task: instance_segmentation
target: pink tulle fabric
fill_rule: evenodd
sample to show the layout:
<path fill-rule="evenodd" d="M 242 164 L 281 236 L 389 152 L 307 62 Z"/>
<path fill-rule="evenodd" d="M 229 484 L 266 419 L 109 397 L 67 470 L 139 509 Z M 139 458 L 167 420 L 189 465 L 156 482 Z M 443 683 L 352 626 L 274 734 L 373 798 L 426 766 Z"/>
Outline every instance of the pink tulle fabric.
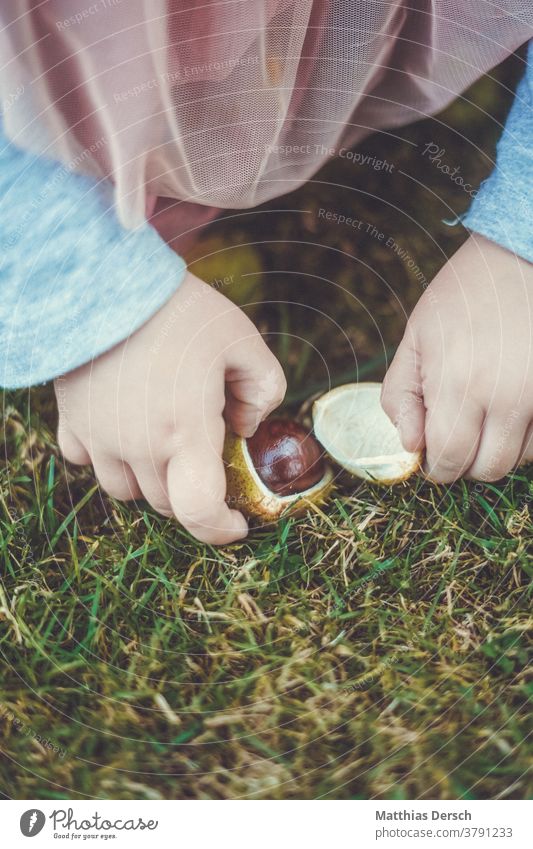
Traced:
<path fill-rule="evenodd" d="M 249 208 L 293 189 L 312 176 L 327 158 L 350 146 L 375 129 L 398 127 L 440 110 L 478 78 L 533 35 L 533 3 L 464 0 L 214 0 L 4 0 L 0 11 L 2 67 L 0 74 L 4 129 L 18 146 L 62 161 L 69 169 L 114 181 L 117 212 L 126 227 L 134 227 L 157 212 L 162 234 L 170 239 L 209 220 L 221 209 Z"/>

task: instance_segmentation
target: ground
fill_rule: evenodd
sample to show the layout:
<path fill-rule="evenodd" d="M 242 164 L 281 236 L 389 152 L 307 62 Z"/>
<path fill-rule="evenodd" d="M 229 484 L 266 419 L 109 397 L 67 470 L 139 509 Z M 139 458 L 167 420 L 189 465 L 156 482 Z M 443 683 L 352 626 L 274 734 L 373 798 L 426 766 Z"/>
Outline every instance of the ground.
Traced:
<path fill-rule="evenodd" d="M 525 468 L 498 484 L 464 483 L 441 488 L 418 479 L 393 489 L 343 481 L 328 507 L 253 532 L 245 542 L 219 549 L 196 543 L 172 521 L 161 519 L 143 505 L 133 508 L 108 499 L 97 487 L 89 469 L 65 465 L 57 451 L 52 388 L 48 386 L 5 394 L 3 413 L 5 444 L 1 475 L 2 581 L 0 585 L 0 645 L 3 667 L 0 686 L 0 790 L 13 798 L 440 798 L 531 797 L 531 675 L 527 669 L 531 640 L 531 469 Z M 295 411 L 311 394 L 349 379 L 380 379 L 404 328 L 405 318 L 431 278 L 466 235 L 460 224 L 450 224 L 468 205 L 472 197 L 422 151 L 431 142 L 444 150 L 438 159 L 474 187 L 490 172 L 494 148 L 519 70 L 512 60 L 437 118 L 364 141 L 358 152 L 386 163 L 378 169 L 342 158 L 330 162 L 305 188 L 253 212 L 230 216 L 210 230 L 216 251 L 233 245 L 228 295 L 266 302 L 248 309 L 285 367 L 290 388 L 285 409 Z M 321 208 L 366 222 L 361 230 L 326 219 Z M 214 264 L 223 278 L 230 259 Z"/>

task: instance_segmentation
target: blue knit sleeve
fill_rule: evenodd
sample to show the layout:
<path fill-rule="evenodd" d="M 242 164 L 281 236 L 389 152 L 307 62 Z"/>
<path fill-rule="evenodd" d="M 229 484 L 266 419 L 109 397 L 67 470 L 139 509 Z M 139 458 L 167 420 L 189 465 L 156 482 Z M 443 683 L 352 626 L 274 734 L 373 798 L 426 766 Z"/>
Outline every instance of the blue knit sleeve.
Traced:
<path fill-rule="evenodd" d="M 484 236 L 533 263 L 533 41 L 529 46 L 526 72 L 517 89 L 514 101 L 498 146 L 495 169 L 481 186 L 477 195 L 462 221 L 467 228 Z"/>
<path fill-rule="evenodd" d="M 98 181 L 71 173 L 68 167 L 24 152 L 13 146 L 3 134 L 0 127 L 0 385 L 11 389 L 47 381 L 91 360 L 126 338 L 141 326 L 170 298 L 182 281 L 186 265 L 147 223 L 136 230 L 124 230 L 113 209 L 113 186 L 107 181 Z"/>

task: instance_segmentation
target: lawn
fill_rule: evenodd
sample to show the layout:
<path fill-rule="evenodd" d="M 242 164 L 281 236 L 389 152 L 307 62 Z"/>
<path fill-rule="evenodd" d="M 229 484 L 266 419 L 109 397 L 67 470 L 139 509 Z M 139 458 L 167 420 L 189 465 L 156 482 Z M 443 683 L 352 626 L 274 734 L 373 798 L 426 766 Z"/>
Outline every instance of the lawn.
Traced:
<path fill-rule="evenodd" d="M 417 479 L 392 488 L 340 480 L 331 504 L 252 532 L 245 542 L 218 549 L 197 543 L 174 522 L 160 518 L 140 503 L 135 507 L 111 500 L 98 489 L 90 469 L 66 465 L 56 449 L 53 393 L 50 385 L 6 394 L 2 411 L 5 442 L 1 471 L 0 696 L 0 791 L 13 798 L 380 798 L 384 799 L 530 797 L 533 792 L 531 730 L 531 549 L 533 483 L 527 466 L 498 484 L 463 482 L 442 488 Z M 226 295 L 257 304 L 246 306 L 285 368 L 289 386 L 286 409 L 295 413 L 312 394 L 351 379 L 381 379 L 412 308 L 427 283 L 466 236 L 456 217 L 467 209 L 471 196 L 422 151 L 432 142 L 444 150 L 440 158 L 474 187 L 489 173 L 499 132 L 519 70 L 513 59 L 437 118 L 365 140 L 359 161 L 336 158 L 302 189 L 256 210 L 230 214 L 210 229 L 205 276 L 231 276 Z M 359 229 L 327 219 L 320 209 L 356 217 L 366 225 Z"/>

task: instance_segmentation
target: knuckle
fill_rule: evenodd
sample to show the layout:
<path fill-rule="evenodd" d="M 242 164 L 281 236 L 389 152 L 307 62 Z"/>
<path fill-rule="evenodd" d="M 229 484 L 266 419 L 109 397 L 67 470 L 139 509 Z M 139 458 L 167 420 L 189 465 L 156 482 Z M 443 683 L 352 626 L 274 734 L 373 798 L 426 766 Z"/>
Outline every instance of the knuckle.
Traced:
<path fill-rule="evenodd" d="M 145 437 L 141 432 L 134 431 L 120 436 L 120 451 L 123 456 L 128 458 L 132 461 L 140 462 L 149 454 L 149 449 Z"/>
<path fill-rule="evenodd" d="M 77 452 L 71 451 L 66 449 L 60 445 L 61 453 L 65 460 L 74 465 L 84 465 L 83 460 L 75 453 Z"/>
<path fill-rule="evenodd" d="M 277 358 L 267 345 L 265 341 L 258 334 L 258 342 L 260 346 L 260 352 L 262 356 L 264 369 L 269 375 L 274 382 L 275 380 L 281 390 L 284 386 L 286 389 L 286 378 L 282 367 Z"/>
<path fill-rule="evenodd" d="M 447 473 L 452 473 L 459 472 L 463 465 L 462 458 L 453 455 L 445 454 L 438 457 L 437 464 L 439 469 Z"/>
<path fill-rule="evenodd" d="M 463 364 L 462 370 L 455 370 L 451 376 L 449 391 L 458 407 L 467 399 L 471 399 L 477 386 L 479 386 L 479 379 L 474 375 L 469 373 L 467 364 Z"/>
<path fill-rule="evenodd" d="M 71 437 L 66 429 L 59 427 L 57 433 L 57 442 L 61 453 L 67 461 L 75 465 L 84 465 L 87 461 L 87 456 L 85 450 L 81 447 L 77 445 Z"/>
<path fill-rule="evenodd" d="M 225 540 L 222 534 L 218 531 L 208 528 L 196 526 L 189 523 L 187 524 L 183 523 L 186 529 L 195 539 L 204 544 L 213 545 L 223 544 Z"/>
<path fill-rule="evenodd" d="M 521 463 L 530 462 L 533 458 L 533 435 L 528 435 L 525 440 L 519 456 L 519 462 Z"/>
<path fill-rule="evenodd" d="M 144 481 L 142 489 L 141 487 L 142 496 L 151 506 L 154 510 L 160 513 L 171 512 L 170 502 L 165 492 L 161 486 L 156 483 L 149 486 L 148 487 Z"/>
<path fill-rule="evenodd" d="M 216 518 L 216 512 L 208 506 L 202 506 L 195 508 L 189 508 L 179 517 L 184 524 L 190 529 L 216 530 L 216 526 L 214 522 Z"/>
<path fill-rule="evenodd" d="M 380 400 L 382 408 L 389 418 L 394 421 L 398 414 L 399 408 L 398 398 L 388 383 L 384 383 L 381 392 Z"/>
<path fill-rule="evenodd" d="M 504 477 L 511 471 L 512 467 L 511 463 L 500 463 L 497 465 L 490 465 L 473 469 L 470 474 L 473 479 L 485 482 L 495 482 L 502 479 Z"/>
<path fill-rule="evenodd" d="M 490 470 L 485 478 L 486 482 L 495 482 L 500 480 L 506 476 L 512 470 L 512 466 L 508 466 L 510 467 L 502 468 L 499 470 Z"/>
<path fill-rule="evenodd" d="M 428 452 L 436 458 L 445 457 L 453 457 L 452 446 L 456 445 L 458 422 L 457 417 L 443 414 L 441 410 L 432 406 L 430 410 L 427 421 L 426 432 L 428 448 Z"/>
<path fill-rule="evenodd" d="M 427 464 L 430 471 L 430 476 L 434 481 L 449 482 L 458 478 L 464 466 L 465 457 L 460 447 L 452 438 L 449 430 L 440 427 L 433 427 L 426 436 L 427 440 Z"/>
<path fill-rule="evenodd" d="M 428 463 L 430 470 L 430 477 L 434 480 L 443 482 L 447 482 L 455 480 L 459 477 L 463 468 L 463 463 L 460 457 L 447 454 L 438 454 L 433 461 L 432 457 L 436 455 L 429 455 Z"/>
<path fill-rule="evenodd" d="M 107 481 L 103 482 L 97 474 L 97 478 L 100 488 L 104 490 L 108 495 L 117 500 L 122 501 L 126 501 L 131 499 L 132 495 L 130 490 L 126 483 L 122 483 L 117 481 Z"/>
<path fill-rule="evenodd" d="M 283 398 L 287 388 L 287 382 L 285 374 L 281 365 L 275 356 L 271 353 L 271 358 L 269 370 L 272 376 L 273 383 L 277 397 Z"/>
<path fill-rule="evenodd" d="M 277 407 L 284 399 L 287 387 L 285 376 L 279 367 L 266 371 L 262 379 L 257 382 L 254 401 L 256 408 L 262 411 L 268 411 Z"/>
<path fill-rule="evenodd" d="M 197 432 L 197 426 L 196 419 L 194 419 L 194 425 L 192 421 L 187 425 L 178 425 L 171 430 L 167 435 L 167 439 L 173 456 L 183 457 L 189 446 L 193 438 L 194 433 Z"/>
<path fill-rule="evenodd" d="M 276 389 L 274 393 L 274 399 L 277 405 L 282 402 L 285 396 L 287 389 L 287 381 L 282 369 L 278 364 L 277 384 Z"/>
<path fill-rule="evenodd" d="M 173 512 L 168 503 L 154 499 L 150 499 L 149 503 L 153 510 L 163 516 L 168 517 L 172 516 Z"/>
<path fill-rule="evenodd" d="M 71 462 L 75 462 L 71 456 L 70 446 L 69 445 L 68 440 L 64 433 L 60 430 L 58 430 L 57 435 L 57 443 L 60 450 L 65 459 Z"/>
<path fill-rule="evenodd" d="M 120 435 L 119 449 L 121 456 L 128 459 L 131 464 L 139 464 L 151 460 L 156 464 L 160 460 L 164 453 L 165 448 L 172 437 L 160 426 L 153 428 L 148 432 L 146 429 L 133 429 L 129 432 Z"/>

